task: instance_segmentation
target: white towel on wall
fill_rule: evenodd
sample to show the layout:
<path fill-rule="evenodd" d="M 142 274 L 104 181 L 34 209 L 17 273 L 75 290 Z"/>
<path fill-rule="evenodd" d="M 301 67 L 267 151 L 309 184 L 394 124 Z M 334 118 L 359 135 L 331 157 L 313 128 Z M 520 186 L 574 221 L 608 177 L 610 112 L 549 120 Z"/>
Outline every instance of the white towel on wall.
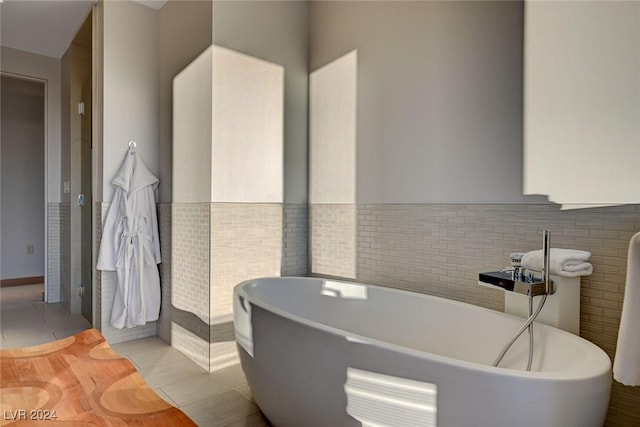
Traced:
<path fill-rule="evenodd" d="M 586 261 L 591 257 L 591 253 L 587 251 L 557 248 L 551 248 L 549 263 L 550 274 L 553 274 L 565 277 L 575 277 L 589 275 L 592 273 L 593 269 L 592 265 Z M 524 268 L 537 271 L 543 270 L 543 250 L 537 250 L 526 253 L 522 258 L 521 263 Z"/>
<path fill-rule="evenodd" d="M 621 319 L 613 368 L 614 379 L 625 385 L 635 386 L 640 385 L 640 231 L 632 237 L 629 244 L 626 282 Z"/>

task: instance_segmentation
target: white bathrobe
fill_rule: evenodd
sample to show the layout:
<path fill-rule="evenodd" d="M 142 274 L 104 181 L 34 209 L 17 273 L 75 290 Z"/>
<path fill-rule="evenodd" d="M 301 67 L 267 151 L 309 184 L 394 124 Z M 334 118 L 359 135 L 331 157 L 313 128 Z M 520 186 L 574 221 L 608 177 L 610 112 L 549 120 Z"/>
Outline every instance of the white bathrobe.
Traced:
<path fill-rule="evenodd" d="M 154 191 L 160 182 L 148 169 L 135 151 L 130 150 L 112 182 L 115 188 L 115 193 L 103 225 L 101 243 L 96 269 L 117 271 L 118 284 L 111 314 L 111 325 L 116 328 L 131 327 L 158 320 L 160 307 L 160 284 L 157 264 L 161 262 L 155 198 Z"/>

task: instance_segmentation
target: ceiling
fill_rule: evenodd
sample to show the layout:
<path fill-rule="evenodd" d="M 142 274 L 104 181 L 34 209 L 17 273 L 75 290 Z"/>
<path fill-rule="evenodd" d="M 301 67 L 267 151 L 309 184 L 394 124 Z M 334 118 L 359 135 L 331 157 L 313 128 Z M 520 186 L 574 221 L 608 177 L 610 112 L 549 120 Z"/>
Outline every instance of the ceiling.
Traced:
<path fill-rule="evenodd" d="M 0 44 L 3 46 L 56 58 L 61 58 L 85 20 L 97 0 L 69 0 L 65 1 L 51 0 L 0 0 Z M 166 0 L 140 0 L 136 2 L 155 9 L 160 9 L 166 2 Z M 120 1 L 118 0 L 105 0 L 109 1 Z"/>

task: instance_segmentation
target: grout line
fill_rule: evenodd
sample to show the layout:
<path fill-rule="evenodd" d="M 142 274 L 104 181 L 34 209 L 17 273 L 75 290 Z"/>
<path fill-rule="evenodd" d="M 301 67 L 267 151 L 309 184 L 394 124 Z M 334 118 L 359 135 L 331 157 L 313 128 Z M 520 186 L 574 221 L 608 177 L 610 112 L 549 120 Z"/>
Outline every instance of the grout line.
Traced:
<path fill-rule="evenodd" d="M 233 391 L 234 391 L 240 395 L 246 400 L 251 403 L 257 406 L 255 401 L 252 399 L 250 399 L 243 393 L 238 390 L 237 386 L 236 385 L 233 389 Z M 245 386 L 250 390 L 249 386 L 246 383 L 241 385 Z"/>
<path fill-rule="evenodd" d="M 178 404 L 169 396 L 169 394 L 164 391 L 162 387 L 157 387 L 153 388 L 153 390 L 164 399 L 169 401 L 167 403 L 171 404 L 173 406 L 180 408 Z M 162 393 L 158 393 L 159 390 Z"/>

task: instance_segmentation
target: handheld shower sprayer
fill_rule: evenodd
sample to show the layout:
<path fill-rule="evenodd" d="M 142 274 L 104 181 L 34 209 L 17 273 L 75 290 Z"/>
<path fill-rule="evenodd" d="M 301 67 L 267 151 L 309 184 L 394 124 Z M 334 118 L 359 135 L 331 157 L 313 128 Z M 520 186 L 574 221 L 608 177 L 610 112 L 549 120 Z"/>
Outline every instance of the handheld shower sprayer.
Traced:
<path fill-rule="evenodd" d="M 533 294 L 529 291 L 529 316 L 527 320 L 508 343 L 504 347 L 494 362 L 492 366 L 497 367 L 508 351 L 525 330 L 529 330 L 530 337 L 529 344 L 529 354 L 527 366 L 527 370 L 530 372 L 533 358 L 533 323 L 542 310 L 549 294 L 553 293 L 552 284 L 549 278 L 550 238 L 550 234 L 549 230 L 543 230 L 543 278 L 545 289 L 542 299 L 535 312 L 532 312 L 533 305 Z"/>

